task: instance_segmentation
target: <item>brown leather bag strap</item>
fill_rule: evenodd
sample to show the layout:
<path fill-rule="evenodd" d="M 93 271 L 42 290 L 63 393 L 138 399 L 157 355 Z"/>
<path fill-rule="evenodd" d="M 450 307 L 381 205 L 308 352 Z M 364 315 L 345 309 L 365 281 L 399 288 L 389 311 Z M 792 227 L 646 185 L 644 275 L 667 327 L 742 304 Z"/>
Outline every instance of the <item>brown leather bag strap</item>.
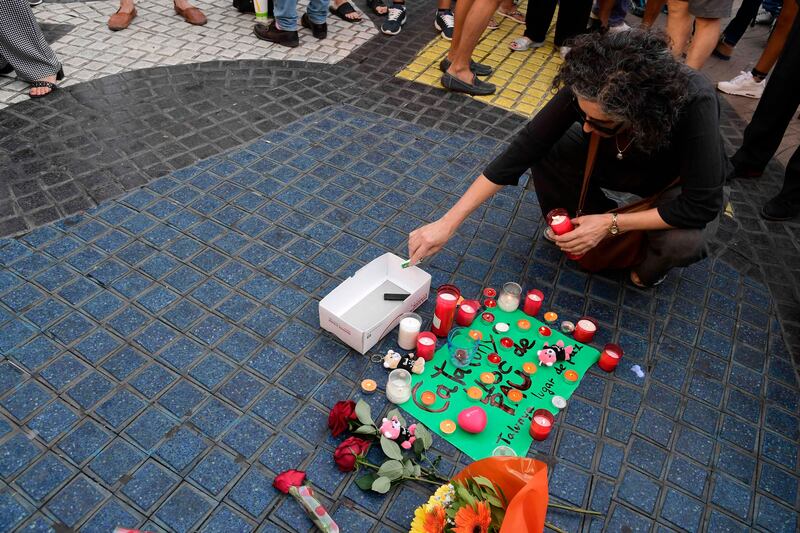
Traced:
<path fill-rule="evenodd" d="M 582 216 L 583 210 L 588 189 L 589 182 L 592 174 L 597 155 L 600 138 L 598 134 L 592 133 L 590 138 L 582 186 L 576 213 L 576 217 Z"/>

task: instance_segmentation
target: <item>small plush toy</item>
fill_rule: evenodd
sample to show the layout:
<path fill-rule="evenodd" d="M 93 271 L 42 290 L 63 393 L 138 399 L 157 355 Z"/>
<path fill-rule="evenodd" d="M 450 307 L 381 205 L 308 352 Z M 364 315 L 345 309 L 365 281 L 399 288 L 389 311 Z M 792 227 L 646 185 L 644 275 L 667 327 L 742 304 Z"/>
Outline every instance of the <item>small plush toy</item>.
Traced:
<path fill-rule="evenodd" d="M 413 424 L 406 428 L 402 426 L 397 416 L 393 416 L 391 419 L 383 418 L 381 427 L 379 428 L 381 435 L 389 439 L 397 441 L 400 446 L 405 449 L 410 449 L 415 441 L 416 439 L 415 434 L 416 424 Z"/>
<path fill-rule="evenodd" d="M 556 344 L 549 346 L 548 343 L 544 343 L 543 348 L 537 352 L 539 360 L 539 365 L 552 366 L 555 362 L 569 360 L 573 351 L 573 346 L 565 346 L 563 341 L 559 340 Z"/>
<path fill-rule="evenodd" d="M 422 358 L 415 357 L 413 353 L 411 353 L 407 356 L 403 357 L 398 353 L 390 349 L 383 360 L 383 366 L 388 369 L 394 369 L 398 368 L 403 369 L 415 374 L 420 374 L 424 372 L 425 360 Z"/>

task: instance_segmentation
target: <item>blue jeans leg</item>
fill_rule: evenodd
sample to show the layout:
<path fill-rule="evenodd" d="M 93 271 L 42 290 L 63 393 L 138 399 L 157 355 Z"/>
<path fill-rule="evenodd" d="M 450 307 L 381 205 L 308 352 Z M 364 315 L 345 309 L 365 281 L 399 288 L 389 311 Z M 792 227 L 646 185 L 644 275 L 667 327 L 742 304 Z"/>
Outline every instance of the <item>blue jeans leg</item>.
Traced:
<path fill-rule="evenodd" d="M 328 0 L 310 0 L 306 11 L 311 22 L 315 24 L 321 24 L 326 23 L 329 3 Z"/>
<path fill-rule="evenodd" d="M 274 14 L 280 29 L 287 31 L 298 31 L 297 0 L 274 0 Z"/>

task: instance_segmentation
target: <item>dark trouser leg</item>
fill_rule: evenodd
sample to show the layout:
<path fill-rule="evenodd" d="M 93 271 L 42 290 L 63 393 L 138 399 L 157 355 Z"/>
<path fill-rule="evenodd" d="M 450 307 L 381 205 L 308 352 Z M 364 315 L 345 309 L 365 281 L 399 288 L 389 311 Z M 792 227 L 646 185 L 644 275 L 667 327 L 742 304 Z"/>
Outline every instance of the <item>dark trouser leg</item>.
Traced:
<path fill-rule="evenodd" d="M 645 258 L 641 264 L 634 268 L 643 284 L 649 286 L 660 280 L 671 268 L 686 266 L 705 258 L 708 254 L 708 248 L 707 244 L 716 232 L 719 225 L 719 215 L 715 220 L 706 225 L 705 229 L 675 229 L 652 231 L 648 231 Z M 658 201 L 657 205 L 667 202 L 677 197 L 680 193 L 680 186 L 667 190 Z"/>
<path fill-rule="evenodd" d="M 39 80 L 56 74 L 60 68 L 59 62 L 51 48 L 47 43 L 27 0 L 2 0 L 0 4 L 0 66 L 5 66 L 6 62 L 12 65 L 19 78 L 28 81 Z"/>
<path fill-rule="evenodd" d="M 734 165 L 742 169 L 762 170 L 774 155 L 781 142 L 787 127 L 800 104 L 800 53 L 800 17 L 797 17 L 787 39 L 782 53 L 768 82 L 751 121 L 745 130 L 742 145 L 732 158 Z"/>
<path fill-rule="evenodd" d="M 785 176 L 783 186 L 778 197 L 796 211 L 800 210 L 800 147 L 798 147 L 790 159 L 786 168 Z"/>
<path fill-rule="evenodd" d="M 546 156 L 531 168 L 534 187 L 543 215 L 555 208 L 565 208 L 573 217 L 576 211 L 582 183 L 588 147 L 588 139 L 583 133 L 579 124 L 575 124 L 553 147 Z M 600 188 L 592 185 L 592 179 L 583 211 L 588 214 L 605 212 L 616 207 L 616 203 L 605 195 Z"/>
<path fill-rule="evenodd" d="M 731 46 L 735 46 L 744 34 L 748 27 L 754 19 L 762 2 L 759 0 L 744 0 L 735 15 L 730 21 L 722 33 L 723 40 Z"/>
<path fill-rule="evenodd" d="M 593 0 L 567 0 L 569 1 L 559 2 L 559 9 L 555 32 L 554 43 L 557 46 L 569 45 L 568 41 L 580 34 L 585 32 L 592 6 Z"/>
<path fill-rule="evenodd" d="M 557 2 L 557 0 L 531 0 L 528 4 L 526 16 L 524 36 L 536 42 L 543 42 L 551 23 Z"/>

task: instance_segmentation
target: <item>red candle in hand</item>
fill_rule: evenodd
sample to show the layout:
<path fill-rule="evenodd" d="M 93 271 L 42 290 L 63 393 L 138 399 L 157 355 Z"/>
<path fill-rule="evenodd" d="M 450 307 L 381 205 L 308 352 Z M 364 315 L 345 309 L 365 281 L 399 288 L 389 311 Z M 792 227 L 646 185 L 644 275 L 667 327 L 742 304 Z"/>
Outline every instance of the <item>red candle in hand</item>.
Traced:
<path fill-rule="evenodd" d="M 468 301 L 463 301 L 458 310 L 455 320 L 458 325 L 464 327 L 471 325 L 477 314 L 479 306 L 479 302 L 472 300 L 466 300 Z"/>
<path fill-rule="evenodd" d="M 546 439 L 551 432 L 554 422 L 554 418 L 551 412 L 545 409 L 539 409 L 534 412 L 529 431 L 534 440 L 541 441 Z"/>
<path fill-rule="evenodd" d="M 452 327 L 456 311 L 456 306 L 461 293 L 458 288 L 452 285 L 441 285 L 437 291 L 437 300 L 433 318 L 431 331 L 438 337 L 443 337 L 447 335 Z"/>
<path fill-rule="evenodd" d="M 589 317 L 581 317 L 575 326 L 573 336 L 576 341 L 586 344 L 590 343 L 592 341 L 593 337 L 597 330 L 597 322 L 593 319 Z"/>
<path fill-rule="evenodd" d="M 618 365 L 624 352 L 621 347 L 615 344 L 610 343 L 605 346 L 597 365 L 603 370 L 607 372 L 613 372 Z"/>
<path fill-rule="evenodd" d="M 523 312 L 531 316 L 535 316 L 539 312 L 543 302 L 544 296 L 541 290 L 533 289 L 527 293 L 523 306 Z"/>
<path fill-rule="evenodd" d="M 556 235 L 562 235 L 568 233 L 574 229 L 574 227 L 567 211 L 562 208 L 556 208 L 547 213 L 546 218 L 548 224 L 552 230 Z M 566 253 L 569 258 L 575 260 L 583 256 Z"/>
<path fill-rule="evenodd" d="M 436 347 L 436 336 L 430 332 L 423 332 L 418 335 L 417 342 L 417 350 L 416 355 L 429 362 L 433 358 Z"/>

